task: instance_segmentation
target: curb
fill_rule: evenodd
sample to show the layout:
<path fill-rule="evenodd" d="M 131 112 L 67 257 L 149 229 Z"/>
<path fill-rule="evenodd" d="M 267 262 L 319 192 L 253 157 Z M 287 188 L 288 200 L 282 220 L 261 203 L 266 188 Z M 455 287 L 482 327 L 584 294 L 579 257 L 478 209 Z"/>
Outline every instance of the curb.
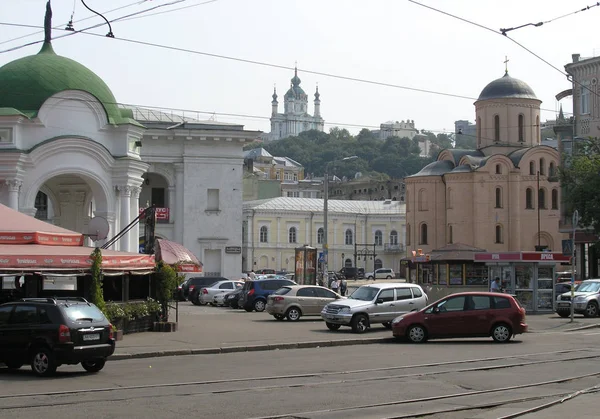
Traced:
<path fill-rule="evenodd" d="M 588 325 L 570 329 L 565 330 L 565 332 L 573 332 L 578 331 L 591 329 L 596 328 L 600 328 L 600 324 L 591 324 L 593 325 Z"/>
<path fill-rule="evenodd" d="M 310 341 L 290 343 L 269 344 L 245 346 L 233 346 L 217 348 L 185 349 L 156 351 L 152 351 L 132 354 L 126 353 L 114 354 L 107 359 L 111 361 L 165 357 L 195 355 L 222 354 L 276 350 L 299 349 L 343 346 L 358 345 L 377 344 L 393 342 L 394 338 L 387 337 L 385 338 L 347 339 L 336 341 Z"/>

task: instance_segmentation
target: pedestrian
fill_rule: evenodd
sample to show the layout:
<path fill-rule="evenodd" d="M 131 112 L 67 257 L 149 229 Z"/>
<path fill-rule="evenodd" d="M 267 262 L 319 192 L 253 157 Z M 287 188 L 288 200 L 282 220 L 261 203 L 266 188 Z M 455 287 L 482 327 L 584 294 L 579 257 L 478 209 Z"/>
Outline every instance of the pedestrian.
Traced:
<path fill-rule="evenodd" d="M 495 277 L 495 278 L 491 285 L 491 292 L 501 292 L 500 279 L 499 277 Z"/>
<path fill-rule="evenodd" d="M 339 283 L 337 278 L 335 276 L 333 280 L 331 283 L 331 287 L 332 291 L 336 292 L 337 294 L 339 287 Z"/>
<path fill-rule="evenodd" d="M 249 277 L 251 280 L 255 280 L 256 276 L 255 272 L 253 271 L 255 270 L 251 270 L 250 274 L 249 272 Z"/>
<path fill-rule="evenodd" d="M 342 278 L 340 282 L 339 291 L 339 292 L 341 296 L 345 296 L 347 291 L 347 282 L 345 278 Z"/>

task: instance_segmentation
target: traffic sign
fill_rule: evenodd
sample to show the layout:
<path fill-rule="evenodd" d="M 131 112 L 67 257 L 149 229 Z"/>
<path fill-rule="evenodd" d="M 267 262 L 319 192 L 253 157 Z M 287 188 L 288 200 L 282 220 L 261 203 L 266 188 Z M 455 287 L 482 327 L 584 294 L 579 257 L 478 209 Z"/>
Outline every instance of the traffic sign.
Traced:
<path fill-rule="evenodd" d="M 566 239 L 562 240 L 562 254 L 565 256 L 572 256 L 573 250 L 573 244 L 571 239 Z"/>
<path fill-rule="evenodd" d="M 323 252 L 319 252 L 318 259 L 318 263 L 323 263 L 324 261 L 324 256 Z"/>

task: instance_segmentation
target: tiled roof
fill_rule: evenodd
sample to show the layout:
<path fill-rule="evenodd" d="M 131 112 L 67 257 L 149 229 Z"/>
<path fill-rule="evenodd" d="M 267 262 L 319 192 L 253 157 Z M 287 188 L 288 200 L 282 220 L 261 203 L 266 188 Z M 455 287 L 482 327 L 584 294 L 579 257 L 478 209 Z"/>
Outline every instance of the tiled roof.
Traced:
<path fill-rule="evenodd" d="M 328 202 L 328 213 L 339 213 L 368 215 L 405 214 L 405 204 L 399 201 L 369 201 L 347 200 L 330 200 Z M 323 200 L 312 198 L 297 198 L 279 197 L 264 200 L 248 201 L 243 204 L 244 210 L 249 209 L 271 211 L 299 211 L 314 212 L 318 213 L 323 211 Z"/>

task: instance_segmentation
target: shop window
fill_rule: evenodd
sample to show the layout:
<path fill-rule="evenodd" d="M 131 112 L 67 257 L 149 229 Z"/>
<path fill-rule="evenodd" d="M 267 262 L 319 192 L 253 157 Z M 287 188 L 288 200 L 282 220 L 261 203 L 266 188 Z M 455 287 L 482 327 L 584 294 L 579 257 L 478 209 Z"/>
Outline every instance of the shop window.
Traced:
<path fill-rule="evenodd" d="M 527 188 L 526 191 L 526 209 L 533 209 L 533 191 L 531 188 Z"/>
<path fill-rule="evenodd" d="M 450 265 L 449 266 L 449 277 L 450 285 L 463 285 L 463 265 L 461 264 L 452 264 Z"/>
<path fill-rule="evenodd" d="M 151 205 L 152 205 L 158 208 L 165 208 L 165 200 L 166 192 L 165 188 L 159 188 L 151 188 Z"/>
<path fill-rule="evenodd" d="M 420 227 L 420 240 L 419 244 L 428 244 L 428 236 L 427 238 L 428 233 L 428 229 L 427 224 L 423 223 Z"/>
<path fill-rule="evenodd" d="M 345 258 L 344 266 L 347 268 L 349 268 L 353 266 L 352 264 L 352 260 L 347 258 L 346 260 Z"/>

